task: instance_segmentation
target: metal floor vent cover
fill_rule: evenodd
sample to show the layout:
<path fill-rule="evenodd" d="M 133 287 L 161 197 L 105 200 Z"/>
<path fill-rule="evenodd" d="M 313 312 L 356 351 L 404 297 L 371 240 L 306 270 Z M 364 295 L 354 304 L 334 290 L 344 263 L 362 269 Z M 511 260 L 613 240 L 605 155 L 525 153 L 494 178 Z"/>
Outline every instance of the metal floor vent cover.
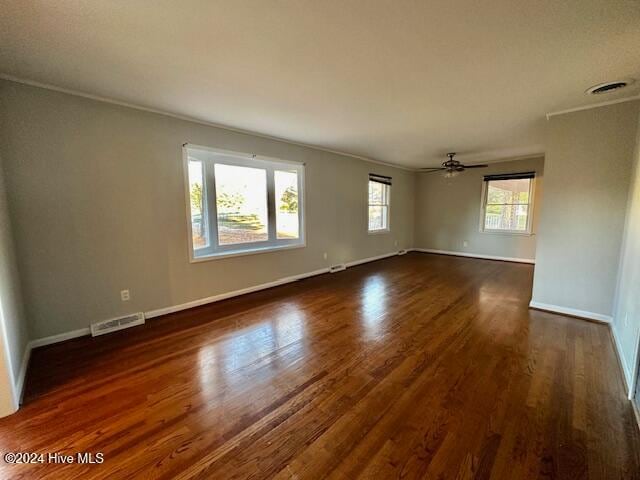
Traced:
<path fill-rule="evenodd" d="M 340 264 L 329 267 L 329 271 L 331 273 L 333 273 L 341 271 L 346 270 L 346 265 L 344 264 Z"/>
<path fill-rule="evenodd" d="M 143 311 L 135 314 L 129 315 L 122 317 L 102 321 L 91 324 L 91 333 L 93 337 L 100 335 L 109 333 L 131 327 L 143 324 L 145 323 L 145 319 Z"/>

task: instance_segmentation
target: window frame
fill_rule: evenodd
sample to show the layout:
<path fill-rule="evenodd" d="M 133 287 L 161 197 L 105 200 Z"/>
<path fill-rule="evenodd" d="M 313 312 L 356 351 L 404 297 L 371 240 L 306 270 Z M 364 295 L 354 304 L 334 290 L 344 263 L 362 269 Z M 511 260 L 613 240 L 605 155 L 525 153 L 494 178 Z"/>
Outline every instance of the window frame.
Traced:
<path fill-rule="evenodd" d="M 367 232 L 370 235 L 385 234 L 391 232 L 391 185 L 373 181 L 367 176 L 366 203 L 366 210 Z M 369 229 L 369 208 L 372 206 L 387 206 L 387 225 L 385 228 L 373 230 Z M 386 204 L 369 204 L 369 184 L 372 182 L 377 183 L 381 183 L 387 190 L 386 198 L 387 202 Z"/>
<path fill-rule="evenodd" d="M 510 235 L 529 236 L 534 235 L 533 228 L 534 205 L 535 197 L 535 189 L 536 177 L 535 175 L 528 179 L 530 180 L 529 189 L 529 203 L 523 205 L 528 205 L 527 226 L 526 230 L 517 230 L 489 229 L 485 228 L 486 222 L 486 215 L 489 187 L 489 183 L 495 180 L 482 180 L 483 185 L 482 190 L 479 229 L 481 233 Z"/>
<path fill-rule="evenodd" d="M 188 143 L 184 143 L 182 147 L 184 185 L 185 193 L 189 263 L 195 263 L 233 257 L 306 247 L 305 196 L 305 163 L 247 153 L 234 151 Z M 266 170 L 266 198 L 268 226 L 267 224 L 268 240 L 264 241 L 224 245 L 218 245 L 218 227 L 215 182 L 215 164 L 262 169 Z M 295 239 L 277 239 L 277 200 L 275 196 L 275 174 L 276 170 L 296 170 L 298 182 L 298 229 L 299 237 Z M 203 171 L 203 215 L 208 225 L 209 246 L 195 249 L 193 243 L 193 236 L 189 170 L 189 149 L 199 150 L 228 157 L 223 160 L 202 161 Z M 197 254 L 196 249 L 202 253 Z"/>

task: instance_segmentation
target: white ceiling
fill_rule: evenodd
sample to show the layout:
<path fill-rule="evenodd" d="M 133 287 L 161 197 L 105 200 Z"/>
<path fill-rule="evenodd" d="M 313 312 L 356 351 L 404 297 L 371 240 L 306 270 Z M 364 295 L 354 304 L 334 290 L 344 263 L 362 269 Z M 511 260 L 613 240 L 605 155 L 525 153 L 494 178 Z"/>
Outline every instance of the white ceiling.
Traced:
<path fill-rule="evenodd" d="M 101 96 L 242 129 L 407 166 L 437 165 L 449 150 L 461 152 L 460 159 L 470 161 L 505 158 L 542 152 L 545 113 L 638 94 L 640 90 L 640 1 L 636 0 L 253 0 L 122 0 L 0 0 L 0 73 Z M 583 93 L 590 85 L 623 77 L 638 78 L 632 88 L 598 97 L 588 97 Z"/>

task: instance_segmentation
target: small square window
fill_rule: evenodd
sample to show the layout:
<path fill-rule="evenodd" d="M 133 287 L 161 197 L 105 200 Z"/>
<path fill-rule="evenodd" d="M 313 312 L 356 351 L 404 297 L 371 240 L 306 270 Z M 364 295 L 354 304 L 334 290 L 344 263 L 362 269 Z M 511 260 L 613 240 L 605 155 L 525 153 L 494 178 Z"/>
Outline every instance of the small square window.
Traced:
<path fill-rule="evenodd" d="M 486 232 L 497 232 L 526 234 L 531 233 L 531 222 L 532 196 L 534 177 L 530 172 L 525 174 L 512 174 L 489 176 L 485 177 L 485 183 L 483 199 L 483 216 L 481 229 Z"/>

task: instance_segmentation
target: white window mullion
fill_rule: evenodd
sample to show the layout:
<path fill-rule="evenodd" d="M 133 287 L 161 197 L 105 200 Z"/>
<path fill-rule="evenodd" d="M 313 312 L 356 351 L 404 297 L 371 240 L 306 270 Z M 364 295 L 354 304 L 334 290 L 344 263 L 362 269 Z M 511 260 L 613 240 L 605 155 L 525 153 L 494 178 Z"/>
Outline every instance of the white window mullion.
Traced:
<path fill-rule="evenodd" d="M 215 164 L 211 161 L 203 162 L 204 171 L 206 180 L 205 183 L 206 215 L 210 238 L 210 250 L 214 251 L 218 244 L 218 229 L 217 212 L 216 197 L 215 174 Z"/>
<path fill-rule="evenodd" d="M 270 243 L 275 243 L 277 237 L 276 236 L 277 227 L 276 222 L 276 210 L 275 187 L 275 172 L 273 168 L 268 168 L 266 177 L 267 179 L 267 198 L 268 220 L 268 238 Z"/>
<path fill-rule="evenodd" d="M 298 203 L 298 237 L 304 244 L 306 241 L 306 230 L 304 214 L 305 202 L 304 179 L 304 169 L 298 167 L 297 172 L 297 181 Z"/>

